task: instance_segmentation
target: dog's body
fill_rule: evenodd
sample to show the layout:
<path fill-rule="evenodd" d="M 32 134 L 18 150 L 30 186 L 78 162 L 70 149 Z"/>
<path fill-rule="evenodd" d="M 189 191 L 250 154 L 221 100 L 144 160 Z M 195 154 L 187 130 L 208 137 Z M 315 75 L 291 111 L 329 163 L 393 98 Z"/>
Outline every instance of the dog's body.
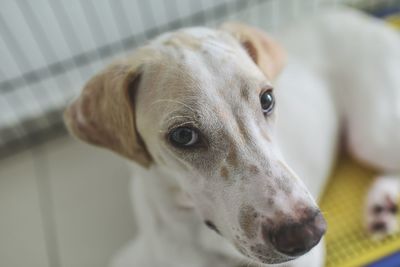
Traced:
<path fill-rule="evenodd" d="M 114 263 L 117 267 L 185 267 L 224 267 L 249 266 L 243 254 L 256 265 L 260 261 L 267 264 L 302 267 L 323 266 L 323 244 L 316 245 L 325 230 L 323 220 L 311 197 L 318 198 L 322 191 L 332 166 L 341 135 L 345 135 L 350 152 L 359 159 L 384 171 L 400 171 L 400 40 L 396 34 L 379 23 L 352 12 L 345 11 L 332 14 L 301 26 L 279 38 L 289 52 L 289 59 L 283 72 L 275 82 L 278 116 L 272 131 L 257 130 L 271 127 L 268 115 L 266 125 L 254 110 L 247 111 L 246 101 L 255 106 L 249 92 L 238 89 L 239 96 L 234 94 L 236 84 L 251 80 L 247 88 L 268 76 L 269 80 L 264 87 L 268 88 L 282 65 L 283 56 L 269 39 L 253 40 L 245 34 L 260 34 L 252 29 L 239 30 L 239 39 L 262 72 L 256 69 L 243 50 L 237 50 L 230 37 L 217 31 L 200 28 L 192 28 L 162 35 L 149 45 L 153 54 L 140 63 L 143 75 L 140 79 L 140 88 L 154 88 L 150 90 L 139 90 L 134 94 L 136 114 L 147 114 L 136 118 L 137 132 L 146 146 L 147 153 L 137 148 L 134 155 L 119 144 L 127 140 L 109 142 L 109 135 L 105 134 L 93 140 L 91 136 L 99 127 L 86 128 L 87 121 L 96 122 L 79 102 L 66 114 L 69 127 L 81 139 L 108 147 L 150 168 L 133 167 L 132 195 L 139 229 L 138 237 L 119 254 Z M 174 112 L 183 105 L 189 115 L 197 106 L 192 97 L 180 99 L 188 86 L 200 86 L 201 93 L 195 92 L 195 99 L 213 104 L 202 104 L 201 110 L 213 110 L 209 115 L 201 113 L 198 119 L 216 123 L 205 128 L 225 138 L 209 137 L 208 144 L 213 144 L 213 152 L 204 157 L 172 149 L 164 152 L 165 145 L 158 146 L 155 124 L 188 115 Z M 387 197 L 381 199 L 374 194 L 374 199 L 369 201 L 366 214 L 369 229 L 374 231 L 375 222 L 384 223 L 388 233 L 394 231 L 393 214 L 370 213 L 376 205 L 387 206 Z M 172 63 L 176 60 L 179 64 L 149 64 L 156 58 L 164 58 L 153 51 L 169 54 Z M 259 50 L 267 47 L 270 54 L 267 59 L 276 62 L 273 66 L 266 64 Z M 152 104 L 168 101 L 171 105 L 154 112 Z M 186 80 L 182 83 L 179 78 L 169 79 L 168 72 L 178 71 Z M 394 191 L 389 194 L 389 202 L 394 203 L 399 194 Z M 229 26 L 224 29 L 235 36 L 237 29 Z M 219 91 L 215 88 L 226 88 L 229 83 L 233 92 Z M 387 187 L 378 185 L 380 194 L 385 196 Z M 128 131 L 124 123 L 118 122 L 120 126 L 113 126 Z M 158 164 L 149 164 L 149 158 Z M 286 231 L 295 238 L 285 236 Z M 206 182 L 199 177 L 209 177 Z M 165 86 L 172 89 L 165 93 Z M 388 181 L 392 186 L 396 179 Z M 161 117 L 170 113 L 175 116 Z M 143 49 L 142 54 L 150 53 Z M 298 258 L 313 247 L 311 251 Z"/>

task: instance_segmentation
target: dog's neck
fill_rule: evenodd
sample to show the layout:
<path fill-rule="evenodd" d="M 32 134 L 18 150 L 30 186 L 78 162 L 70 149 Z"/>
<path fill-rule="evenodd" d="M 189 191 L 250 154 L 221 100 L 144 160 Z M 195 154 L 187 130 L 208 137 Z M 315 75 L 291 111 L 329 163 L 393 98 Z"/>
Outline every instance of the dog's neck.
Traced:
<path fill-rule="evenodd" d="M 132 191 L 135 205 L 135 210 L 139 231 L 138 242 L 142 242 L 147 247 L 152 258 L 156 261 L 162 262 L 173 261 L 170 266 L 194 266 L 194 262 L 199 264 L 195 266 L 219 266 L 220 261 L 222 266 L 226 266 L 227 261 L 239 262 L 241 257 L 226 240 L 209 229 L 205 226 L 202 220 L 193 207 L 189 207 L 183 204 L 181 198 L 183 193 L 173 174 L 161 171 L 157 167 L 153 167 L 147 170 L 138 168 L 134 168 Z"/>

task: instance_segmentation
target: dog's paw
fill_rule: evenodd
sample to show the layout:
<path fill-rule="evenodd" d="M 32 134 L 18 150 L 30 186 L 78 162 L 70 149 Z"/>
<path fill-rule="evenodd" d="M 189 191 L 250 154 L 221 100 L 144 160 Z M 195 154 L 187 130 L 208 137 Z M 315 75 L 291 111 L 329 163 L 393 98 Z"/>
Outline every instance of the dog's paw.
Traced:
<path fill-rule="evenodd" d="M 400 189 L 400 176 L 390 175 L 377 177 L 369 190 L 366 200 L 365 213 L 365 218 L 366 228 L 373 238 L 379 239 L 397 232 L 399 229 L 398 220 Z"/>

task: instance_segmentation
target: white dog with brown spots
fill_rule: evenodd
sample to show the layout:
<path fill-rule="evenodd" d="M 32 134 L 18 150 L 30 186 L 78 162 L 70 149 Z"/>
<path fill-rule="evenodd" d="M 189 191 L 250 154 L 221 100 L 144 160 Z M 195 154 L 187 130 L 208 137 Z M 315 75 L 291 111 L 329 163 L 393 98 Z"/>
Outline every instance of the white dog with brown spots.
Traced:
<path fill-rule="evenodd" d="M 113 64 L 90 80 L 79 98 L 66 110 L 65 117 L 69 130 L 77 137 L 87 142 L 108 148 L 133 161 L 132 196 L 139 228 L 138 236 L 115 258 L 114 267 L 181 267 L 288 266 L 310 267 L 323 265 L 323 245 L 320 241 L 326 230 L 326 223 L 314 199 L 319 197 L 332 165 L 341 135 L 345 136 L 348 150 L 358 159 L 381 170 L 384 175 L 374 184 L 367 202 L 366 220 L 369 231 L 389 234 L 396 230 L 397 199 L 399 195 L 398 176 L 390 174 L 400 170 L 400 36 L 382 23 L 352 11 L 336 11 L 297 26 L 277 37 L 285 49 L 261 30 L 241 24 L 225 24 L 220 29 L 188 28 L 164 34 L 137 50 L 133 55 Z"/>

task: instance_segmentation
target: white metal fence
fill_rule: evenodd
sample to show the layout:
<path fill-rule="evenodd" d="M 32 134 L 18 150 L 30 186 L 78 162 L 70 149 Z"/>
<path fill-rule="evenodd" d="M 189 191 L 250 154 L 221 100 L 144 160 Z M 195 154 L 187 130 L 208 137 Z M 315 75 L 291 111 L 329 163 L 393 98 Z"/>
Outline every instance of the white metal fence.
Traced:
<path fill-rule="evenodd" d="M 357 5 L 360 1 L 338 0 L 34 0 L 2 0 L 0 4 L 0 157 L 41 142 L 52 136 L 65 133 L 61 118 L 61 113 L 67 102 L 78 93 L 85 81 L 114 57 L 127 53 L 148 39 L 162 32 L 186 26 L 201 25 L 214 26 L 225 20 L 238 20 L 247 22 L 270 31 L 276 31 L 280 25 L 314 12 L 326 5 L 337 5 L 343 2 Z M 383 0 L 361 2 L 373 5 Z M 389 4 L 397 1 L 391 0 Z"/>

